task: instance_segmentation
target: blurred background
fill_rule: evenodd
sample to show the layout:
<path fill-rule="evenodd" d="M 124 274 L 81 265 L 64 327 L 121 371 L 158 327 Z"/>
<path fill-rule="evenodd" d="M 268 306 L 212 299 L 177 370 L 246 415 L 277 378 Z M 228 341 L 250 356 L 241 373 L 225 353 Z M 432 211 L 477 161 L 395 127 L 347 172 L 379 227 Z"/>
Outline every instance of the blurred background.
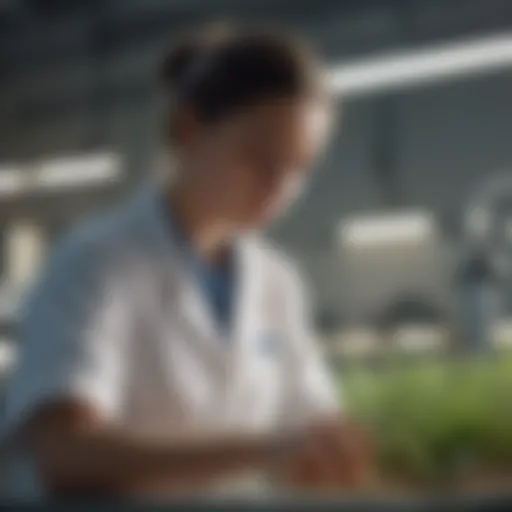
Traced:
<path fill-rule="evenodd" d="M 16 358 L 16 322 L 20 298 L 37 274 L 55 240 L 83 218 L 118 203 L 158 166 L 160 115 L 155 83 L 157 64 L 171 36 L 201 22 L 224 19 L 271 20 L 299 32 L 313 42 L 327 60 L 339 121 L 329 151 L 321 161 L 308 195 L 268 233 L 299 261 L 313 291 L 316 327 L 336 371 L 346 365 L 346 395 L 354 413 L 375 424 L 377 414 L 388 414 L 387 433 L 403 413 L 403 429 L 381 445 L 387 463 L 424 479 L 437 477 L 449 466 L 431 454 L 446 453 L 446 438 L 458 440 L 450 469 L 461 460 L 484 460 L 476 473 L 481 475 L 512 464 L 512 420 L 496 432 L 497 414 L 512 401 L 512 366 L 507 365 L 506 345 L 512 345 L 511 271 L 512 253 L 512 2 L 501 0 L 0 0 L 0 362 L 5 376 Z M 424 417 L 447 418 L 455 402 L 467 405 L 445 428 L 430 425 L 427 437 Z M 510 457 L 493 462 L 508 441 Z M 415 390 L 409 401 L 401 394 L 404 389 Z M 466 364 L 453 367 L 453 355 Z M 465 403 L 459 393 L 472 391 Z M 424 430 L 420 449 L 417 431 Z"/>

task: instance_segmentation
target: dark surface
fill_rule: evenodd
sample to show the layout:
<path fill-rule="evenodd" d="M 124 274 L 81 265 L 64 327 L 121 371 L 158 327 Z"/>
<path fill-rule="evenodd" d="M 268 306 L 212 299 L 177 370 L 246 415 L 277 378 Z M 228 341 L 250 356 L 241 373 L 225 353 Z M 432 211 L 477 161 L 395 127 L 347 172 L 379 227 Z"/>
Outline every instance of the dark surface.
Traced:
<path fill-rule="evenodd" d="M 252 510 L 269 510 L 276 511 L 280 510 L 307 511 L 337 510 L 355 512 L 377 511 L 381 512 L 418 511 L 430 510 L 443 511 L 459 510 L 464 511 L 489 510 L 512 510 L 512 496 L 482 496 L 457 499 L 437 498 L 416 501 L 408 500 L 331 500 L 299 499 L 260 500 L 250 502 L 236 501 L 223 501 L 209 502 L 197 500 L 191 501 L 175 501 L 171 503 L 154 505 L 137 504 L 124 504 L 112 502 L 97 501 L 93 499 L 67 500 L 50 502 L 44 505 L 30 507 L 33 510 L 47 510 L 114 511 L 149 510 L 153 509 L 175 511 L 190 511 L 231 510 L 235 511 Z M 0 508 L 6 510 L 18 510 L 13 504 L 6 504 Z"/>

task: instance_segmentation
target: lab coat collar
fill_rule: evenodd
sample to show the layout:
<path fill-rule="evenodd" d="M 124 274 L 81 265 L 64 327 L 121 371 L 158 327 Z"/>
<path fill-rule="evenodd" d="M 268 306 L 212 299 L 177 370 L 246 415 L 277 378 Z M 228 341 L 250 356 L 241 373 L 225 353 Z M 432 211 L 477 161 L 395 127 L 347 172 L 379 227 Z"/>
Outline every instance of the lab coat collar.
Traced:
<path fill-rule="evenodd" d="M 254 236 L 243 236 L 236 241 L 237 277 L 233 301 L 232 321 L 228 332 L 222 331 L 219 327 L 210 306 L 197 283 L 191 277 L 178 256 L 178 249 L 167 224 L 166 214 L 158 187 L 154 185 L 144 186 L 138 197 L 145 219 L 145 228 L 153 240 L 163 271 L 161 284 L 173 287 L 171 293 L 176 301 L 174 307 L 179 309 L 181 315 L 205 342 L 218 352 L 219 347 L 224 351 L 232 347 L 235 352 L 242 350 L 256 330 L 257 313 L 260 309 L 256 305 L 262 281 L 261 263 Z"/>

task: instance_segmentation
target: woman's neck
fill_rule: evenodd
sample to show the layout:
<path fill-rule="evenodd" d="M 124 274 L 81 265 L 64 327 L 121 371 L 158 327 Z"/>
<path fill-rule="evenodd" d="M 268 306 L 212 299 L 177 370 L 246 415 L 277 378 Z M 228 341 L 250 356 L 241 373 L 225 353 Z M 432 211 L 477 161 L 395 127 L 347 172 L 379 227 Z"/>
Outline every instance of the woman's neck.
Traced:
<path fill-rule="evenodd" d="M 216 219 L 205 207 L 204 203 L 199 199 L 191 188 L 185 183 L 177 181 L 166 193 L 166 200 L 172 207 L 172 211 L 185 232 L 185 234 L 198 252 L 207 259 L 214 262 L 222 262 L 226 255 L 230 237 L 229 229 L 226 224 L 220 219 Z"/>

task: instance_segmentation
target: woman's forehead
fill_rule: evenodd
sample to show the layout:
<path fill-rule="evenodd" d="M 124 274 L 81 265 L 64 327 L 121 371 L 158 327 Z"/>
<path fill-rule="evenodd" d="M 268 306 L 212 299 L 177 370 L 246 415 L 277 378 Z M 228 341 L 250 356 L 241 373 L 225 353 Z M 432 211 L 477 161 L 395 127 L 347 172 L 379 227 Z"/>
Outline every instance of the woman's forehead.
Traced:
<path fill-rule="evenodd" d="M 289 143 L 300 143 L 315 146 L 321 143 L 325 138 L 329 130 L 330 120 L 329 112 L 324 103 L 317 101 L 289 101 L 281 101 L 263 102 L 245 109 L 227 121 L 226 126 L 230 132 L 241 138 L 245 137 L 251 139 L 255 142 L 259 140 L 268 143 L 284 144 Z"/>

